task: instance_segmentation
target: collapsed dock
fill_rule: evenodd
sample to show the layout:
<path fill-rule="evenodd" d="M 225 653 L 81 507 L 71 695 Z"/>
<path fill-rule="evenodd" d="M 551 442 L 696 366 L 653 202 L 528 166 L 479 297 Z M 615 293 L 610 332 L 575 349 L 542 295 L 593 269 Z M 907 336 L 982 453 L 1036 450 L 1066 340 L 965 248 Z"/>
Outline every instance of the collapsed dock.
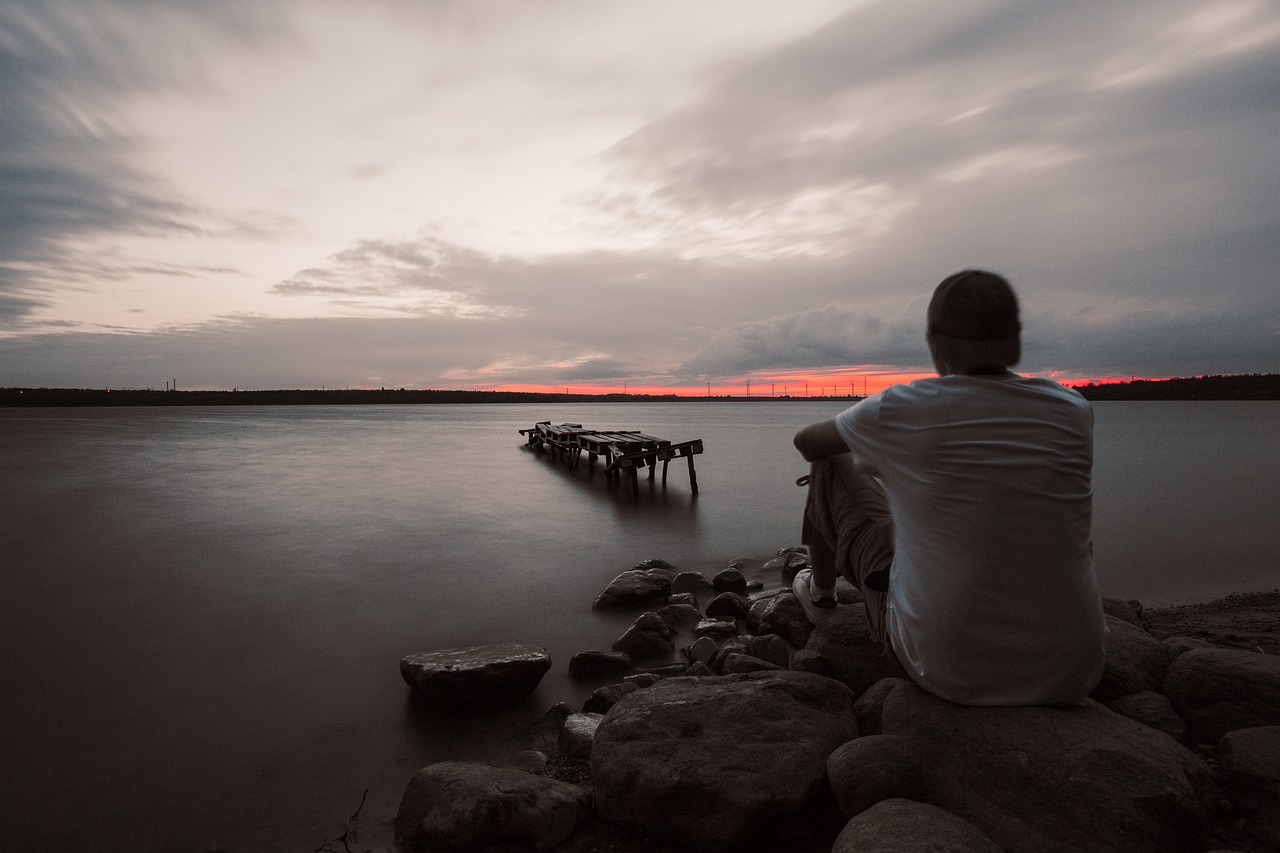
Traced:
<path fill-rule="evenodd" d="M 530 428 L 519 430 L 528 445 L 544 450 L 576 470 L 584 453 L 588 456 L 589 471 L 594 472 L 597 459 L 603 459 L 607 481 L 611 488 L 619 487 L 624 477 L 629 481 L 633 496 L 639 496 L 639 469 L 648 467 L 648 480 L 654 481 L 658 461 L 662 463 L 662 485 L 666 485 L 669 462 L 674 459 L 687 458 L 690 486 L 694 494 L 698 493 L 694 456 L 703 453 L 702 439 L 677 442 L 645 434 L 637 430 L 614 431 L 586 429 L 580 423 L 552 425 L 550 421 L 540 421 Z"/>

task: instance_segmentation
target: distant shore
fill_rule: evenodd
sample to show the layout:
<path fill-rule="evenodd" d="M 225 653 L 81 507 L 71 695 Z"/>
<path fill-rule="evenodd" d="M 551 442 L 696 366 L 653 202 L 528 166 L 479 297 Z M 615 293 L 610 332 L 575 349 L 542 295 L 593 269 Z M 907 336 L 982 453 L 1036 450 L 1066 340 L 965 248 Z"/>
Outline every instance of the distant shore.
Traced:
<path fill-rule="evenodd" d="M 0 388 L 0 407 L 196 406 L 430 404 L 556 403 L 749 402 L 770 403 L 826 400 L 855 402 L 863 397 L 847 395 L 663 395 L 612 393 L 593 394 L 415 389 L 402 389 L 188 390 L 49 388 Z M 1280 400 L 1280 374 L 1249 374 L 1079 385 L 1075 389 L 1088 399 L 1100 401 L 1185 400 Z"/>

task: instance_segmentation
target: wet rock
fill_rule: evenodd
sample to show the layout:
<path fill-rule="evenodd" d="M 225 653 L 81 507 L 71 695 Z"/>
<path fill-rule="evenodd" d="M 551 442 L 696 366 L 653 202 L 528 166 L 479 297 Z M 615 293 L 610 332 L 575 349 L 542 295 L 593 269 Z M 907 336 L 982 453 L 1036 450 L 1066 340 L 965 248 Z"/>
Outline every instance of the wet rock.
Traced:
<path fill-rule="evenodd" d="M 740 619 L 745 620 L 749 614 L 749 607 L 746 601 L 741 595 L 731 592 L 724 592 L 715 597 L 706 607 L 705 616 L 731 622 Z"/>
<path fill-rule="evenodd" d="M 687 593 L 696 595 L 713 591 L 712 583 L 700 572 L 686 571 L 677 574 L 672 583 L 672 593 Z"/>
<path fill-rule="evenodd" d="M 621 652 L 607 652 L 599 650 L 589 650 L 574 655 L 569 664 L 569 673 L 572 678 L 583 679 L 593 679 L 614 677 L 629 673 L 632 669 L 632 663 L 629 656 Z"/>
<path fill-rule="evenodd" d="M 738 629 L 735 623 L 712 619 L 703 619 L 691 630 L 696 637 L 709 637 L 713 639 L 725 639 L 737 636 Z"/>
<path fill-rule="evenodd" d="M 585 761 L 590 759 L 593 740 L 598 727 L 604 716 L 602 713 L 585 712 L 571 715 L 566 719 L 558 740 L 559 752 L 573 759 Z"/>
<path fill-rule="evenodd" d="M 599 595 L 593 604 L 592 608 L 601 608 L 636 605 L 643 605 L 654 601 L 667 599 L 672 591 L 672 580 L 668 573 L 660 569 L 641 569 L 637 568 L 620 573 Z"/>
<path fill-rule="evenodd" d="M 1195 742 L 1215 743 L 1227 733 L 1236 729 L 1280 724 L 1280 657 L 1236 649 L 1210 648 L 1189 650 L 1172 662 L 1162 689 L 1177 712 L 1187 723 Z"/>
<path fill-rule="evenodd" d="M 768 671 L 781 671 L 780 667 L 756 657 L 739 653 L 729 653 L 721 659 L 720 670 L 721 674 L 729 674 Z"/>
<path fill-rule="evenodd" d="M 739 568 L 726 568 L 715 575 L 712 580 L 712 587 L 719 592 L 732 592 L 741 595 L 745 595 L 747 591 L 747 580 Z"/>
<path fill-rule="evenodd" d="M 640 615 L 629 629 L 611 645 L 613 650 L 625 653 L 634 661 L 649 660 L 664 657 L 675 651 L 674 641 L 675 631 L 656 613 L 649 612 Z"/>
<path fill-rule="evenodd" d="M 541 852 L 552 848 L 569 837 L 590 812 L 588 794 L 578 786 L 519 770 L 472 762 L 447 761 L 429 765 L 416 773 L 402 797 L 395 823 L 396 839 L 413 849 L 477 850 L 504 845 L 524 846 Z"/>
<path fill-rule="evenodd" d="M 602 714 L 606 712 L 615 704 L 623 698 L 636 690 L 641 689 L 641 685 L 631 682 L 622 681 L 618 683 L 604 686 L 594 691 L 591 696 L 586 699 L 583 705 L 583 711 L 589 713 L 597 713 Z"/>
<path fill-rule="evenodd" d="M 551 666 L 551 659 L 544 648 L 530 645 L 504 643 L 465 648 L 434 651 L 406 656 L 400 663 L 401 675 L 405 682 L 419 692 L 427 703 L 444 709 L 457 710 L 514 702 L 531 693 Z"/>
<path fill-rule="evenodd" d="M 838 682 L 804 673 L 771 672 L 714 677 L 669 679 L 628 697 L 612 709 L 597 731 L 592 758 L 592 773 L 598 813 L 608 819 L 634 822 L 644 832 L 688 850 L 727 851 L 745 843 L 765 825 L 792 817 L 824 789 L 826 757 L 839 745 L 857 735 L 851 692 Z"/>
<path fill-rule="evenodd" d="M 697 662 L 701 662 L 709 665 L 711 661 L 719 650 L 719 648 L 714 640 L 709 637 L 701 637 L 688 648 L 688 656 L 691 663 Z"/>
<path fill-rule="evenodd" d="M 673 593 L 669 600 L 668 604 L 679 604 L 688 605 L 694 608 L 698 608 L 698 602 L 696 598 L 692 593 L 683 592 Z"/>
<path fill-rule="evenodd" d="M 831 853 L 921 853 L 1004 853 L 1001 848 L 972 824 L 938 807 L 905 799 L 891 799 L 878 803 L 848 822 L 836 840 Z"/>
<path fill-rule="evenodd" d="M 683 627 L 695 624 L 702 619 L 702 614 L 692 605 L 680 603 L 673 603 L 665 606 L 656 611 L 658 616 L 668 625 L 677 630 Z"/>
<path fill-rule="evenodd" d="M 785 592 L 756 602 L 752 607 L 752 615 L 749 624 L 756 634 L 776 634 L 796 648 L 804 648 L 813 628 L 799 602 L 791 592 Z"/>

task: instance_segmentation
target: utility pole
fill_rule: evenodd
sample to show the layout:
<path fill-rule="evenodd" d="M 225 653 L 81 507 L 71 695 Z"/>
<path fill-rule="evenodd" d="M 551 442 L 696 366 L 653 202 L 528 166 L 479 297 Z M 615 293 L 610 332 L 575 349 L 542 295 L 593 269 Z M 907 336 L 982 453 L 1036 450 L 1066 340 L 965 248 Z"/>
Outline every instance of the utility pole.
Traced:
<path fill-rule="evenodd" d="M 709 399 L 711 395 L 711 384 L 708 380 L 707 385 L 707 395 Z"/>

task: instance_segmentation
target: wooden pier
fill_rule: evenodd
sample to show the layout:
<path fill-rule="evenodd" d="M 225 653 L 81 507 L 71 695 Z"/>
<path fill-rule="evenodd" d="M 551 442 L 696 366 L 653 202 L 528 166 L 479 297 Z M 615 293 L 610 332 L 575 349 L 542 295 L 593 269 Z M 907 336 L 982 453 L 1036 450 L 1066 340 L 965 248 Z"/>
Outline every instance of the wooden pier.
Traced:
<path fill-rule="evenodd" d="M 666 485 L 668 464 L 674 459 L 687 458 L 691 492 L 696 494 L 698 490 L 694 456 L 703 453 L 702 439 L 674 443 L 669 440 L 631 430 L 615 431 L 585 429 L 579 424 L 552 425 L 550 421 L 542 421 L 527 429 L 519 429 L 528 445 L 545 450 L 555 458 L 577 469 L 585 452 L 588 457 L 589 471 L 594 472 L 596 459 L 604 459 L 606 479 L 611 487 L 618 487 L 624 477 L 629 481 L 633 496 L 639 495 L 638 470 L 647 467 L 649 481 L 654 480 L 658 461 L 662 462 L 662 484 Z"/>

